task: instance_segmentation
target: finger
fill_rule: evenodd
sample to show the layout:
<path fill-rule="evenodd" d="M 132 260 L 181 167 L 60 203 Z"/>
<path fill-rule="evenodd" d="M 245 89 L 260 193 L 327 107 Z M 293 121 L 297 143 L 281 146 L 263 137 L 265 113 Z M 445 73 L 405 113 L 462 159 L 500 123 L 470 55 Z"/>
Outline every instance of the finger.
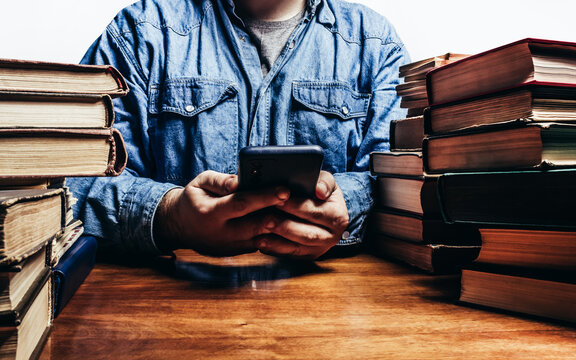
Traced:
<path fill-rule="evenodd" d="M 336 229 L 345 228 L 348 223 L 348 213 L 345 207 L 338 207 L 338 205 L 329 201 L 326 202 L 318 200 L 306 199 L 291 199 L 282 204 L 277 207 L 284 212 L 314 224 L 330 229 Z"/>
<path fill-rule="evenodd" d="M 332 174 L 326 171 L 321 171 L 317 182 L 316 187 L 315 193 L 317 198 L 321 200 L 325 200 L 329 198 L 336 189 L 337 188 L 337 184 Z"/>
<path fill-rule="evenodd" d="M 307 246 L 318 246 L 335 245 L 334 235 L 325 228 L 309 223 L 289 218 L 280 218 L 277 216 L 267 218 L 264 224 L 264 228 L 270 232 L 295 243 L 301 244 Z"/>
<path fill-rule="evenodd" d="M 265 254 L 275 256 L 286 256 L 301 259 L 315 259 L 326 252 L 330 247 L 312 247 L 292 242 L 276 235 L 262 235 L 257 242 L 257 246 L 260 251 Z"/>
<path fill-rule="evenodd" d="M 217 199 L 214 210 L 227 219 L 238 218 L 257 211 L 270 207 L 283 205 L 290 198 L 290 193 L 288 189 L 284 187 L 276 187 L 253 191 L 243 191 L 224 196 Z"/>
<path fill-rule="evenodd" d="M 221 173 L 209 170 L 201 173 L 194 179 L 192 181 L 190 184 L 205 191 L 212 193 L 218 196 L 223 196 L 231 194 L 237 191 L 238 185 L 238 180 L 236 175 Z"/>

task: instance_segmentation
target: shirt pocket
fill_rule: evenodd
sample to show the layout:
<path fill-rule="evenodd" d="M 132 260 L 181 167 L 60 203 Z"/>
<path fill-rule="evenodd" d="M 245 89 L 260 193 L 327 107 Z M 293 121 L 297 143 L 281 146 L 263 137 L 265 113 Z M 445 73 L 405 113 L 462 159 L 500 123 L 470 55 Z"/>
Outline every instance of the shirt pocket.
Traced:
<path fill-rule="evenodd" d="M 161 85 L 151 86 L 149 109 L 150 116 L 149 129 L 151 152 L 155 158 L 159 179 L 183 185 L 205 170 L 211 170 L 227 173 L 235 173 L 237 166 L 238 136 L 238 110 L 237 89 L 233 83 L 223 80 L 185 78 L 169 80 Z"/>
<path fill-rule="evenodd" d="M 294 81 L 292 88 L 292 104 L 288 130 L 288 142 L 294 144 L 316 144 L 322 146 L 325 152 L 324 169 L 331 172 L 341 172 L 350 170 L 363 138 L 365 131 L 366 120 L 371 97 L 371 94 L 355 92 L 347 83 L 336 81 Z"/>

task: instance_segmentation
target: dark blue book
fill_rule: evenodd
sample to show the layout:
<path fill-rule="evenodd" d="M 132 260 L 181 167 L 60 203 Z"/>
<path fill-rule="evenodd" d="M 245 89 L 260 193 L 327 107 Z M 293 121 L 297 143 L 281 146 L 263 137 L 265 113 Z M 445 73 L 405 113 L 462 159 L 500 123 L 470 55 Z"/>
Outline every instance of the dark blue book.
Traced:
<path fill-rule="evenodd" d="M 58 263 L 53 268 L 54 315 L 55 319 L 66 305 L 89 274 L 94 267 L 97 249 L 97 239 L 92 236 L 82 235 L 60 259 Z"/>

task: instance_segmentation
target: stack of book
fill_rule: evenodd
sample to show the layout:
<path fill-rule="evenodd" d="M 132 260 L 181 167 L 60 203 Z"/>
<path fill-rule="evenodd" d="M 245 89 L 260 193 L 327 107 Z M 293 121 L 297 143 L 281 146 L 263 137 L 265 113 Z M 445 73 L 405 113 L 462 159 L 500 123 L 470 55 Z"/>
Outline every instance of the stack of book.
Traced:
<path fill-rule="evenodd" d="M 375 251 L 382 255 L 392 257 L 433 273 L 457 271 L 459 267 L 472 261 L 478 254 L 480 240 L 478 232 L 472 225 L 448 225 L 443 222 L 437 197 L 437 182 L 438 176 L 426 174 L 423 169 L 422 147 L 424 136 L 424 125 L 422 111 L 428 104 L 425 82 L 425 75 L 427 71 L 465 57 L 464 55 L 447 54 L 405 65 L 400 70 L 400 76 L 405 78 L 405 83 L 397 87 L 397 92 L 402 98 L 403 107 L 410 107 L 408 111 L 413 117 L 392 121 L 390 132 L 391 152 L 375 152 L 371 154 L 370 165 L 371 174 L 377 177 L 376 208 L 371 214 L 370 225 L 370 239 Z"/>
<path fill-rule="evenodd" d="M 28 359 L 38 355 L 50 329 L 53 319 L 86 276 L 94 264 L 95 252 L 95 239 L 79 240 L 83 230 L 81 222 L 74 219 L 72 208 L 75 199 L 65 184 L 65 176 L 116 176 L 125 168 L 126 152 L 121 135 L 111 127 L 114 115 L 111 97 L 126 94 L 126 83 L 115 69 L 105 66 L 89 66 L 0 59 L 0 185 L 0 359 Z M 61 268 L 65 268 L 70 273 L 62 274 Z"/>
<path fill-rule="evenodd" d="M 439 174 L 438 187 L 441 211 L 446 222 L 457 224 L 476 224 L 481 229 L 482 249 L 475 263 L 463 270 L 460 301 L 469 303 L 566 321 L 576 321 L 576 221 L 573 210 L 576 199 L 576 43 L 534 39 L 524 39 L 467 58 L 428 73 L 428 96 L 432 104 L 425 112 L 426 137 L 423 144 L 424 169 L 430 174 Z"/>

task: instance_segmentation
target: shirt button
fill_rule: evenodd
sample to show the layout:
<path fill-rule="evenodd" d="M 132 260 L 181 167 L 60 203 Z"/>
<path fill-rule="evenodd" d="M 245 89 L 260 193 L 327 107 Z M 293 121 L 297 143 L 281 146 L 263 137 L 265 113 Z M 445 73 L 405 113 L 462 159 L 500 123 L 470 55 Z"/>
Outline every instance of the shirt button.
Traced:
<path fill-rule="evenodd" d="M 240 39 L 243 43 L 244 42 L 246 41 L 246 38 L 243 36 L 241 36 Z"/>
<path fill-rule="evenodd" d="M 293 49 L 295 46 L 295 41 L 293 41 L 295 40 L 291 41 L 289 45 L 289 49 Z"/>
<path fill-rule="evenodd" d="M 342 239 L 345 240 L 346 240 L 350 237 L 350 233 L 348 231 L 344 231 L 342 235 Z"/>
<path fill-rule="evenodd" d="M 349 114 L 349 108 L 346 106 L 342 106 L 341 110 L 342 114 L 347 115 Z"/>
<path fill-rule="evenodd" d="M 195 109 L 196 108 L 192 105 L 188 105 L 185 107 L 185 111 L 191 113 L 189 112 L 193 112 Z"/>

